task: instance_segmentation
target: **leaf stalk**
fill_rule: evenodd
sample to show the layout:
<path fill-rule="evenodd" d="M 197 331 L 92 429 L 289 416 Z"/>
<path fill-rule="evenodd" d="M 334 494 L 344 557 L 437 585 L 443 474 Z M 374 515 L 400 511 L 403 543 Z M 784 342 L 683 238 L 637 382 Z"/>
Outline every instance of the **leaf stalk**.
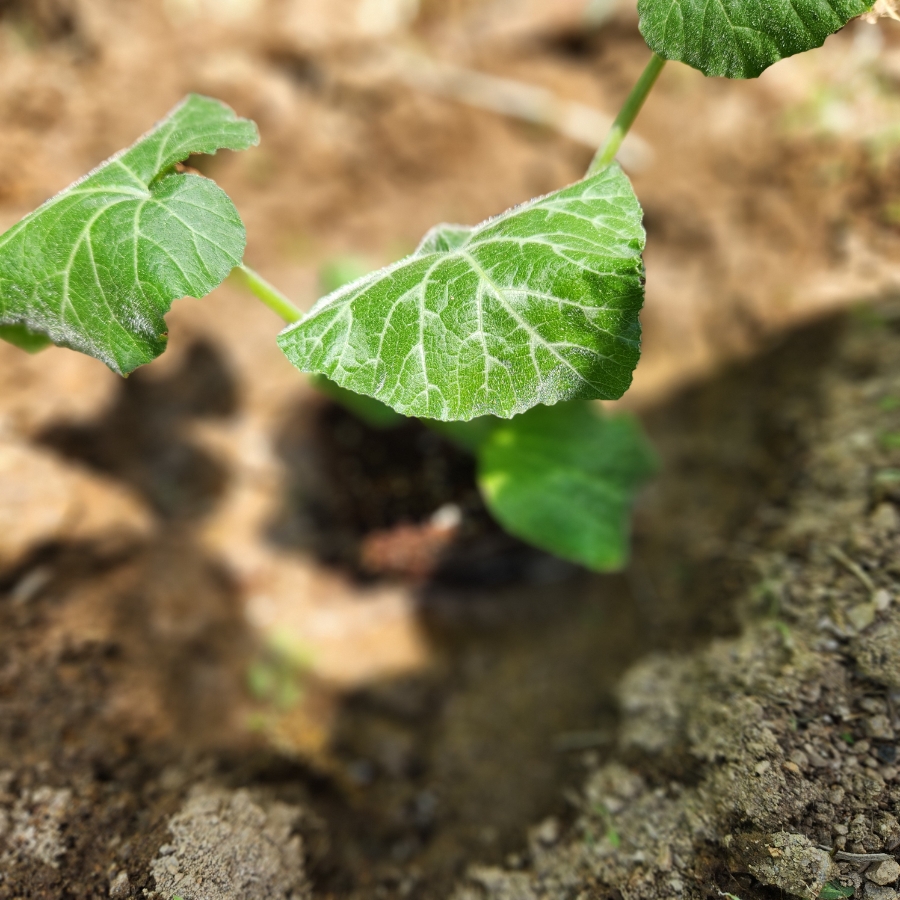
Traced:
<path fill-rule="evenodd" d="M 666 59 L 654 53 L 650 61 L 624 104 L 603 144 L 597 153 L 588 170 L 587 177 L 594 176 L 611 164 L 615 159 L 625 138 L 629 132 L 666 64 Z"/>
<path fill-rule="evenodd" d="M 288 324 L 292 324 L 300 320 L 303 316 L 303 312 L 299 309 L 276 288 L 246 264 L 242 263 L 234 270 L 240 273 L 245 285 L 254 295 Z"/>

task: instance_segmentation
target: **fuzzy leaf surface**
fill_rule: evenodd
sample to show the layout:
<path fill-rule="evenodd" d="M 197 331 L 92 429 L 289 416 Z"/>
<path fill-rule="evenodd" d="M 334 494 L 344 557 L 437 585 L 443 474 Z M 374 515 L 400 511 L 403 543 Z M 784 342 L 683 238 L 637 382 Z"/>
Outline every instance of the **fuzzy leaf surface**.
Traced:
<path fill-rule="evenodd" d="M 449 421 L 488 415 L 510 418 L 534 406 L 575 399 L 618 398 L 628 389 L 640 354 L 639 314 L 643 301 L 643 215 L 630 183 L 618 166 L 611 166 L 596 176 L 516 208 L 477 227 L 440 226 L 428 233 L 415 254 L 385 269 L 375 272 L 320 300 L 303 321 L 282 331 L 278 342 L 292 363 L 303 371 L 324 374 L 344 388 L 374 397 L 405 415 Z"/>
<path fill-rule="evenodd" d="M 220 284 L 242 257 L 247 236 L 239 215 L 227 195 L 209 179 L 175 172 L 173 167 L 193 154 L 246 149 L 258 142 L 257 127 L 218 102 L 192 94 L 136 144 L 56 196 L 0 237 L 0 325 L 43 335 L 56 344 L 77 350 L 101 360 L 122 375 L 157 357 L 166 348 L 165 314 L 175 299 L 185 296 L 203 297 Z"/>
<path fill-rule="evenodd" d="M 827 37 L 841 29 L 851 19 L 869 10 L 875 0 L 638 0 L 640 29 L 651 49 L 664 58 L 684 62 L 710 76 L 723 76 L 731 78 L 753 78 L 779 60 L 821 46 Z"/>
<path fill-rule="evenodd" d="M 605 417 L 590 404 L 578 402 L 537 408 L 495 428 L 479 451 L 479 485 L 491 512 L 509 532 L 534 545 L 597 571 L 613 571 L 625 565 L 629 552 L 630 514 L 636 490 L 657 470 L 656 458 L 637 421 L 625 416 Z"/>

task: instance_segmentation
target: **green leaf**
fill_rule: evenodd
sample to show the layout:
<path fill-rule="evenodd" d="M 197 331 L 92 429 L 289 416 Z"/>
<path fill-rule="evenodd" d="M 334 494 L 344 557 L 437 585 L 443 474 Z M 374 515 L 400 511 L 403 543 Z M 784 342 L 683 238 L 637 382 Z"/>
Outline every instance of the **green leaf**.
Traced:
<path fill-rule="evenodd" d="M 819 896 L 819 900 L 847 900 L 847 898 L 853 897 L 855 892 L 854 888 L 850 886 L 844 886 L 837 882 L 833 881 L 825 884 Z"/>
<path fill-rule="evenodd" d="M 441 226 L 428 234 L 414 255 L 356 282 L 319 301 L 303 321 L 282 331 L 278 342 L 292 363 L 303 371 L 322 373 L 349 390 L 375 397 L 402 414 L 448 421 L 492 415 L 508 418 L 539 404 L 575 399 L 618 398 L 628 389 L 640 352 L 639 312 L 643 301 L 643 233 L 641 208 L 625 175 L 615 164 L 593 177 L 512 210 L 477 227 Z"/>
<path fill-rule="evenodd" d="M 0 329 L 0 339 L 29 353 L 36 353 L 52 345 L 52 341 L 44 335 L 32 331 L 23 325 L 2 325 Z"/>
<path fill-rule="evenodd" d="M 656 458 L 637 421 L 625 416 L 606 417 L 590 403 L 572 403 L 553 407 L 540 407 L 495 428 L 479 453 L 479 486 L 492 513 L 509 532 L 556 555 L 602 572 L 621 568 L 627 562 L 631 508 L 635 491 L 657 470 Z"/>
<path fill-rule="evenodd" d="M 753 78 L 779 60 L 821 46 L 827 37 L 839 30 L 851 19 L 869 10 L 874 0 L 638 0 L 640 29 L 651 49 L 664 58 L 684 62 L 710 76 L 723 76 L 731 78 Z"/>
<path fill-rule="evenodd" d="M 157 357 L 166 347 L 165 315 L 174 299 L 184 296 L 202 297 L 219 285 L 243 256 L 245 232 L 239 215 L 226 194 L 211 181 L 200 176 L 175 173 L 174 166 L 194 154 L 246 149 L 259 141 L 255 125 L 218 102 L 192 94 L 145 137 L 42 206 L 0 237 L 0 325 L 23 327 L 48 337 L 53 343 L 75 349 L 102 360 L 114 371 L 125 374 Z"/>

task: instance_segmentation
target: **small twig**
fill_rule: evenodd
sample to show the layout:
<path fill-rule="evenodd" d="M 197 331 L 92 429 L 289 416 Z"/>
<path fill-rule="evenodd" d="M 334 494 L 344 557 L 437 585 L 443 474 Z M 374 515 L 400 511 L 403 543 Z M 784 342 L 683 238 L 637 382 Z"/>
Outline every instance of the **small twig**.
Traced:
<path fill-rule="evenodd" d="M 836 547 L 829 548 L 829 555 L 858 579 L 866 588 L 871 595 L 875 595 L 876 587 L 874 583 L 866 572 L 854 561 L 847 556 L 843 551 Z"/>
<path fill-rule="evenodd" d="M 838 861 L 849 862 L 861 865 L 867 865 L 879 862 L 894 861 L 894 856 L 886 853 L 860 854 L 843 851 L 837 851 L 833 857 Z"/>

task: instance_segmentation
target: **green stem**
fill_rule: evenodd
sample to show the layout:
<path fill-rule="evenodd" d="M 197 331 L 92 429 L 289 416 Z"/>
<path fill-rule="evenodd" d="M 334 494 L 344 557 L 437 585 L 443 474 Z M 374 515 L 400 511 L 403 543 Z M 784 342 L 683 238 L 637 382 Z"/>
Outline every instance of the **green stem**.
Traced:
<path fill-rule="evenodd" d="M 286 322 L 292 324 L 298 321 L 303 317 L 303 313 L 277 289 L 247 265 L 242 263 L 236 269 L 241 275 L 247 288 L 260 300 Z"/>
<path fill-rule="evenodd" d="M 588 171 L 587 176 L 596 175 L 614 161 L 626 136 L 630 130 L 661 73 L 666 63 L 665 59 L 654 53 L 646 68 L 619 113 L 604 143 L 596 155 Z"/>

